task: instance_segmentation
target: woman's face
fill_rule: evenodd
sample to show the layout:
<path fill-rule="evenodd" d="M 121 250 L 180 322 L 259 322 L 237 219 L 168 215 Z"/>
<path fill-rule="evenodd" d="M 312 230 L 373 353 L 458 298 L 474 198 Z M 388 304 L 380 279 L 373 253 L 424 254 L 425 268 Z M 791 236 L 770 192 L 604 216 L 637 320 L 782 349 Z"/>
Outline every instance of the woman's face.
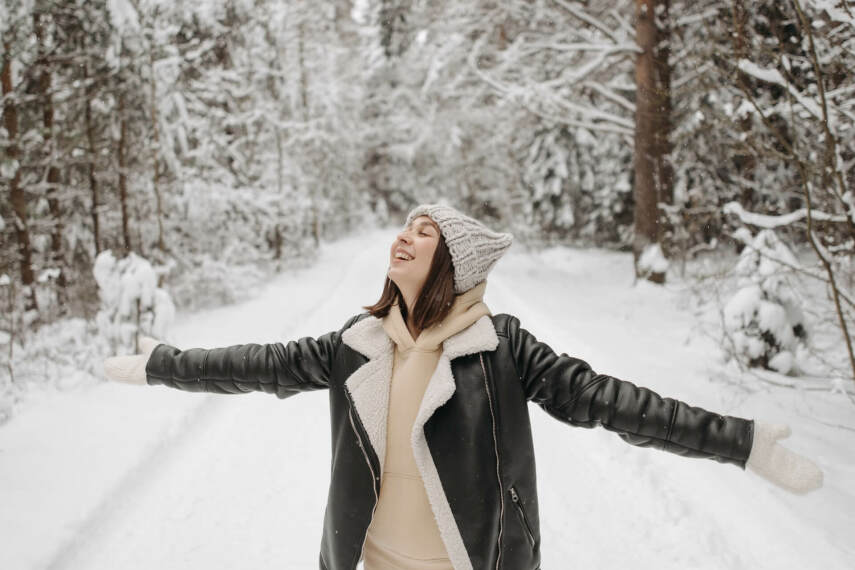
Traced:
<path fill-rule="evenodd" d="M 398 234 L 390 249 L 390 264 L 388 276 L 399 288 L 415 294 L 419 293 L 426 280 L 436 248 L 439 242 L 440 232 L 438 227 L 429 216 L 424 215 L 414 218 L 411 225 Z M 411 259 L 404 260 L 399 257 L 400 252 Z"/>

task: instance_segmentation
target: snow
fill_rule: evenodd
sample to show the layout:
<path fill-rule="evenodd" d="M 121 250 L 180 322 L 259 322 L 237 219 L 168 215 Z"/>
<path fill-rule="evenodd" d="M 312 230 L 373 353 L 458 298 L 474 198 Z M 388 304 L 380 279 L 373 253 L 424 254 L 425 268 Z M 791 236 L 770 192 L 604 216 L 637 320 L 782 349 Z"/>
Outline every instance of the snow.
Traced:
<path fill-rule="evenodd" d="M 639 258 L 638 265 L 639 271 L 646 274 L 650 272 L 655 273 L 663 273 L 668 270 L 669 262 L 665 257 L 658 242 L 645 246 Z"/>
<path fill-rule="evenodd" d="M 794 332 L 796 326 L 806 330 L 805 318 L 800 308 L 794 284 L 795 270 L 799 265 L 793 252 L 769 229 L 763 229 L 753 238 L 741 235 L 746 244 L 733 271 L 737 277 L 739 289 L 724 307 L 724 324 L 733 342 L 733 351 L 738 358 L 746 357 L 749 363 L 765 354 L 770 367 L 783 374 L 809 368 L 806 364 L 798 362 L 795 356 L 804 346 Z"/>
<path fill-rule="evenodd" d="M 138 31 L 140 28 L 138 15 L 136 10 L 128 0 L 107 0 L 107 7 L 110 14 L 110 20 L 114 28 L 120 32 L 133 31 Z"/>
<path fill-rule="evenodd" d="M 558 247 L 528 254 L 516 243 L 490 274 L 485 300 L 493 313 L 509 312 L 520 318 L 522 326 L 555 349 L 585 359 L 597 371 L 649 387 L 659 393 L 719 413 L 791 425 L 793 434 L 781 444 L 816 461 L 825 472 L 825 487 L 804 497 L 786 493 L 748 470 L 632 446 L 605 429 L 575 429 L 530 406 L 535 441 L 544 568 L 577 568 L 704 569 L 848 569 L 855 561 L 851 532 L 855 525 L 854 460 L 851 451 L 852 407 L 845 392 L 852 391 L 851 380 L 830 379 L 826 391 L 797 391 L 759 383 L 718 361 L 715 340 L 697 332 L 699 321 L 718 317 L 711 312 L 692 313 L 686 285 L 675 277 L 662 286 L 633 279 L 632 253 Z M 0 535 L 4 539 L 0 566 L 13 569 L 316 568 L 329 475 L 329 434 L 327 395 L 318 391 L 280 400 L 267 394 L 219 395 L 102 382 L 64 390 L 34 390 L 16 416 L 0 429 Z M 169 337 L 180 348 L 281 341 L 329 332 L 378 298 L 387 264 L 388 243 L 400 228 L 390 227 L 323 245 L 315 265 L 276 276 L 254 299 L 231 306 L 177 315 Z"/>
<path fill-rule="evenodd" d="M 822 110 L 817 102 L 811 98 L 805 96 L 785 79 L 778 70 L 763 68 L 751 61 L 744 59 L 739 59 L 738 66 L 740 70 L 754 77 L 767 82 L 776 84 L 787 89 L 792 96 L 815 118 L 819 120 L 823 120 L 823 115 Z"/>
<path fill-rule="evenodd" d="M 39 276 L 37 278 L 38 283 L 44 283 L 53 279 L 57 279 L 62 271 L 58 268 L 47 268 L 40 272 Z"/>
<path fill-rule="evenodd" d="M 127 345 L 133 336 L 139 319 L 142 331 L 153 336 L 164 337 L 175 313 L 175 309 L 169 294 L 157 286 L 157 274 L 149 261 L 131 252 L 124 258 L 116 259 L 111 250 L 104 250 L 96 258 L 93 269 L 93 273 L 98 286 L 101 309 L 96 317 L 100 329 L 116 343 Z"/>
<path fill-rule="evenodd" d="M 843 201 L 847 204 L 848 208 L 848 215 L 854 224 L 855 222 L 855 195 L 851 190 L 847 190 L 842 197 Z"/>
<path fill-rule="evenodd" d="M 778 215 L 773 215 L 759 214 L 746 211 L 740 203 L 736 201 L 731 201 L 722 206 L 723 213 L 736 215 L 744 223 L 753 225 L 758 227 L 770 229 L 789 225 L 807 217 L 807 208 L 800 208 L 786 214 Z M 812 209 L 810 214 L 813 219 L 818 220 L 824 220 L 836 222 L 844 222 L 846 217 L 842 215 L 829 214 L 818 210 Z M 850 214 L 855 221 L 855 210 L 850 206 Z"/>
<path fill-rule="evenodd" d="M 834 21 L 855 25 L 855 18 L 850 10 L 838 8 L 838 4 L 841 4 L 836 0 L 812 0 L 808 3 L 813 5 L 814 9 L 818 11 L 822 10 L 826 12 L 829 18 Z M 820 21 L 815 21 L 812 23 L 816 26 Z"/>
<path fill-rule="evenodd" d="M 5 157 L 0 163 L 0 177 L 4 178 L 8 180 L 12 180 L 17 172 L 20 166 L 19 162 L 15 159 L 10 159 Z"/>
<path fill-rule="evenodd" d="M 105 250 L 98 255 L 94 264 L 93 273 L 99 288 L 99 295 L 105 305 L 117 308 L 119 316 L 131 316 L 135 301 L 139 300 L 144 305 L 151 305 L 153 298 L 153 292 L 156 285 L 156 279 L 153 269 L 148 262 L 132 252 L 125 258 L 117 260 L 110 250 Z"/>

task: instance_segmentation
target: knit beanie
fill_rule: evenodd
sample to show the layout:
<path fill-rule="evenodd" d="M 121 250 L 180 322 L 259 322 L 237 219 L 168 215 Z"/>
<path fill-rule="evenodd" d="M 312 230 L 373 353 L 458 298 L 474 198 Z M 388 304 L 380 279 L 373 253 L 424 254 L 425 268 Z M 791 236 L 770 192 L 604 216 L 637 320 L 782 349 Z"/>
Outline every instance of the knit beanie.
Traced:
<path fill-rule="evenodd" d="M 408 215 L 405 227 L 410 225 L 413 219 L 422 215 L 427 215 L 438 225 L 448 247 L 452 260 L 454 271 L 454 293 L 463 293 L 486 279 L 487 274 L 512 243 L 513 234 L 492 231 L 477 220 L 462 213 L 449 206 L 438 204 L 423 204 L 414 208 Z"/>

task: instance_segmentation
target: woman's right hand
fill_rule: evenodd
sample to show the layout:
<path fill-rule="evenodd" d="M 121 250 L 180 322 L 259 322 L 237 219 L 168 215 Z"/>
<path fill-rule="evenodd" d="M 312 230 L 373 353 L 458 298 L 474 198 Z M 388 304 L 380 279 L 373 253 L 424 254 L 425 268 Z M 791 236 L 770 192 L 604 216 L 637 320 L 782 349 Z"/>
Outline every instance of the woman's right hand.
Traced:
<path fill-rule="evenodd" d="M 122 356 L 116 356 L 105 359 L 103 364 L 105 376 L 110 380 L 120 382 L 132 384 L 147 385 L 146 373 L 145 371 L 148 360 L 155 347 L 163 342 L 147 336 L 142 336 L 139 342 L 141 353 L 132 355 Z"/>

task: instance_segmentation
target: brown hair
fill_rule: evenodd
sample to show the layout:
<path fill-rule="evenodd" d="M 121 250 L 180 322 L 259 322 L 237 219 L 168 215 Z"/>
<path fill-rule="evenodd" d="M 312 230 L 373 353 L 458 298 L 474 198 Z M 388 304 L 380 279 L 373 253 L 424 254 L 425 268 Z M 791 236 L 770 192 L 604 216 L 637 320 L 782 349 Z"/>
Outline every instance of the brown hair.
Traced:
<path fill-rule="evenodd" d="M 439 239 L 426 280 L 413 309 L 413 323 L 417 330 L 421 331 L 442 321 L 450 311 L 455 297 L 454 288 L 454 273 L 451 255 L 440 231 Z M 380 318 L 387 316 L 393 304 L 398 303 L 404 322 L 408 319 L 407 308 L 402 295 L 398 287 L 387 275 L 384 283 L 384 287 L 379 301 L 373 305 L 361 307 L 375 317 Z"/>

